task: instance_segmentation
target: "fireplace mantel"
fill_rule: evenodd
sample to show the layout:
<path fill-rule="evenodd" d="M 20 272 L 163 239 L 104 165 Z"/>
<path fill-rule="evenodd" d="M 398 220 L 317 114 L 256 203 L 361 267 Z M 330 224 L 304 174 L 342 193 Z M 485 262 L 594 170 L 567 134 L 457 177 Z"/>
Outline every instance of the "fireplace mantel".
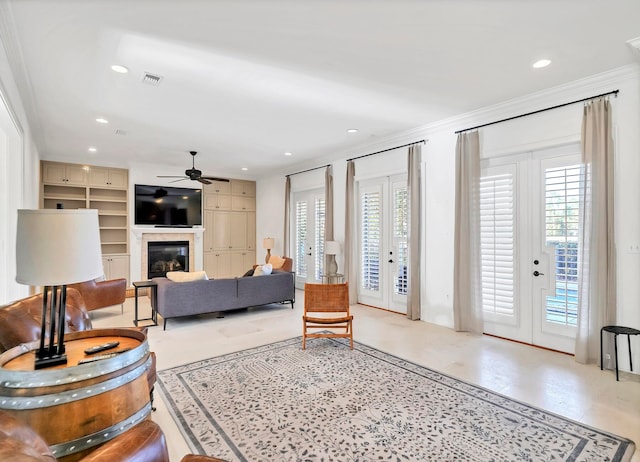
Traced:
<path fill-rule="evenodd" d="M 188 240 L 190 243 L 190 265 L 191 271 L 198 271 L 203 269 L 203 237 L 205 228 L 201 227 L 187 228 L 163 228 L 135 226 L 130 228 L 134 239 L 131 240 L 131 280 L 136 281 L 147 277 L 146 264 L 146 259 L 147 251 L 145 247 L 147 241 L 158 241 L 165 240 L 169 241 L 180 240 Z"/>
<path fill-rule="evenodd" d="M 190 234 L 192 233 L 196 235 L 196 238 L 200 237 L 201 238 L 206 228 L 201 227 L 185 228 L 178 227 L 174 228 L 168 228 L 146 227 L 136 226 L 131 228 L 132 232 L 137 239 L 141 239 L 143 234 L 151 233 L 158 234 L 173 234 L 171 233 L 180 234 Z"/>

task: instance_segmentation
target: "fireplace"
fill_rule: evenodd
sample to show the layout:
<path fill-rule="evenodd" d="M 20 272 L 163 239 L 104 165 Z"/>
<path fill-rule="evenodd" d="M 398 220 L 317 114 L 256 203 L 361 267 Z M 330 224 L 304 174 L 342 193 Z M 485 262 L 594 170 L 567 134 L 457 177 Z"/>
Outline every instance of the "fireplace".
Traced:
<path fill-rule="evenodd" d="M 147 262 L 148 266 L 148 278 L 160 277 L 164 277 L 168 271 L 189 271 L 189 241 L 150 241 L 148 244 Z"/>

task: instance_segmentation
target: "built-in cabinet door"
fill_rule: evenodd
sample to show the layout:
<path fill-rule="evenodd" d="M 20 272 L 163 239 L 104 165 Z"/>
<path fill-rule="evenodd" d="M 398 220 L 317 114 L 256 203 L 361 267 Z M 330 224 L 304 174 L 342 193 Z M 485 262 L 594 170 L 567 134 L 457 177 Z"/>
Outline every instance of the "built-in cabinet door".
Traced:
<path fill-rule="evenodd" d="M 212 232 L 211 241 L 212 246 L 210 247 L 214 250 L 226 250 L 230 248 L 231 217 L 229 212 L 212 212 L 213 219 L 213 223 L 211 228 Z"/>
<path fill-rule="evenodd" d="M 246 214 L 247 222 L 247 249 L 254 251 L 256 250 L 256 216 L 255 212 L 249 212 Z"/>
<path fill-rule="evenodd" d="M 231 277 L 231 256 L 230 252 L 223 252 L 204 252 L 204 269 L 210 279 L 211 278 L 218 279 Z"/>
<path fill-rule="evenodd" d="M 220 194 L 206 193 L 204 196 L 204 208 L 211 210 L 231 210 L 231 196 L 227 195 Z"/>
<path fill-rule="evenodd" d="M 87 186 L 87 172 L 84 166 L 54 163 L 45 162 L 47 163 L 43 163 L 43 173 L 42 177 L 43 183 L 53 184 Z"/>
<path fill-rule="evenodd" d="M 217 250 L 225 250 L 246 249 L 247 237 L 247 217 L 245 213 L 239 212 L 213 212 L 213 221 L 212 228 L 213 232 L 211 238 L 212 249 Z"/>
<path fill-rule="evenodd" d="M 231 186 L 230 181 L 212 180 L 210 185 L 205 185 L 204 188 L 205 192 L 208 193 L 222 194 L 231 195 Z"/>
<path fill-rule="evenodd" d="M 89 182 L 90 186 L 113 188 L 127 188 L 128 184 L 128 176 L 126 170 L 94 167 L 89 169 Z"/>
<path fill-rule="evenodd" d="M 240 277 L 253 267 L 255 263 L 255 252 L 247 251 L 235 251 L 230 253 L 231 257 L 230 274 L 231 277 Z"/>
<path fill-rule="evenodd" d="M 203 248 L 205 252 L 213 250 L 214 246 L 214 237 L 216 234 L 214 224 L 214 212 L 207 210 L 203 210 L 203 222 L 205 230 L 203 237 Z"/>
<path fill-rule="evenodd" d="M 241 196 L 255 197 L 256 193 L 256 184 L 254 181 L 240 180 L 231 180 L 231 194 Z"/>
<path fill-rule="evenodd" d="M 102 257 L 103 270 L 105 275 L 105 279 L 109 280 L 112 279 L 123 278 L 127 279 L 127 285 L 129 285 L 129 255 L 107 255 Z"/>
<path fill-rule="evenodd" d="M 256 207 L 255 202 L 255 197 L 235 196 L 231 196 L 231 209 L 235 211 L 244 211 L 248 212 L 251 211 L 255 211 Z"/>

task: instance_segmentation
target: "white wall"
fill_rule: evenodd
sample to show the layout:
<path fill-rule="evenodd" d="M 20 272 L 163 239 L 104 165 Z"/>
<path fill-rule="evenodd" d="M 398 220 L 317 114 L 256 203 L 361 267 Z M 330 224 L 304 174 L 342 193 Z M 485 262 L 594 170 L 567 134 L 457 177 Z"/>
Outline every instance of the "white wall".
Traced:
<path fill-rule="evenodd" d="M 39 172 L 39 157 L 26 116 L 24 105 L 19 95 L 15 79 L 10 71 L 9 61 L 0 35 L 0 144 L 2 142 L 0 160 L 0 234 L 0 304 L 26 296 L 29 292 L 29 287 L 15 283 L 16 259 L 15 250 L 16 236 L 17 208 L 38 208 Z"/>
<path fill-rule="evenodd" d="M 423 265 L 422 320 L 448 327 L 453 327 L 453 292 L 455 136 L 454 131 L 619 89 L 619 97 L 612 98 L 616 159 L 616 237 L 618 249 L 618 324 L 640 328 L 640 252 L 635 250 L 640 244 L 640 110 L 640 65 L 634 65 L 558 87 L 420 128 L 381 143 L 380 149 L 400 145 L 424 138 L 429 140 L 423 147 L 424 260 Z M 498 156 L 580 141 L 582 103 L 569 106 L 485 128 L 481 132 L 483 157 Z M 257 236 L 282 235 L 284 175 L 259 180 Z M 406 150 L 402 149 L 356 161 L 357 177 L 376 177 L 406 171 Z M 346 159 L 367 153 L 361 148 L 345 154 L 343 159 L 334 162 L 334 218 L 336 239 L 344 240 L 344 180 L 346 172 Z M 309 173 L 294 176 L 297 190 L 318 187 L 317 180 Z M 640 364 L 640 338 L 632 348 L 635 362 Z M 620 349 L 620 365 L 628 364 L 627 354 Z"/>

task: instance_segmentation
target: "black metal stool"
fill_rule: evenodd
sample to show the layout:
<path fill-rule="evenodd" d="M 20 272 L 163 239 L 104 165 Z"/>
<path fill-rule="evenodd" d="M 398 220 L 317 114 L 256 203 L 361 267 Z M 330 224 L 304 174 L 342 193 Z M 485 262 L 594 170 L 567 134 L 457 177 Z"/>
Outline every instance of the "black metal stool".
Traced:
<path fill-rule="evenodd" d="M 606 326 L 601 329 L 600 336 L 600 359 L 601 371 L 603 368 L 603 332 L 606 331 L 614 334 L 615 361 L 616 375 L 616 380 L 619 381 L 618 366 L 618 356 L 617 339 L 618 335 L 627 335 L 628 341 L 629 356 L 630 366 L 630 370 L 633 371 L 630 338 L 631 335 L 640 335 L 640 330 L 632 328 L 620 326 Z"/>

